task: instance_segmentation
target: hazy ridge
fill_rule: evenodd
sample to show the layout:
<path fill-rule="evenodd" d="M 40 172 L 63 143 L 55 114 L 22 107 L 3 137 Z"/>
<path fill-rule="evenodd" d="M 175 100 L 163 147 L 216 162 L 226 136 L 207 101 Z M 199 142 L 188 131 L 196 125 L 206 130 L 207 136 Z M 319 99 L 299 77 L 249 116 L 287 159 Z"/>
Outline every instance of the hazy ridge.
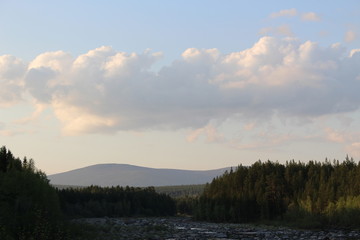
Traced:
<path fill-rule="evenodd" d="M 137 166 L 126 164 L 98 164 L 48 176 L 51 184 L 62 185 L 91 186 L 89 185 L 110 186 L 132 186 L 136 187 L 157 186 L 185 185 L 200 184 L 204 184 L 208 182 L 211 182 L 214 177 L 221 175 L 231 167 L 211 170 L 190 170 L 168 169 L 162 169 Z"/>

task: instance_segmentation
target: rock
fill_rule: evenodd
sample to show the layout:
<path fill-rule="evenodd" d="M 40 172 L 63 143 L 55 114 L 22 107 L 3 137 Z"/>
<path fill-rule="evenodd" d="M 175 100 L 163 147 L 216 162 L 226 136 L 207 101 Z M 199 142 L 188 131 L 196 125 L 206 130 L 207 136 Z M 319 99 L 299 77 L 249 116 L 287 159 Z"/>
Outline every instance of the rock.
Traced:
<path fill-rule="evenodd" d="M 98 239 L 100 240 L 109 239 L 133 239 L 180 240 L 203 240 L 207 239 L 218 240 L 242 239 L 255 240 L 281 239 L 296 240 L 307 240 L 311 239 L 318 240 L 349 240 L 360 239 L 360 231 L 342 231 L 338 230 L 318 231 L 309 231 L 263 226 L 255 226 L 244 224 L 233 224 L 217 223 L 197 222 L 185 217 L 170 217 L 168 218 L 132 218 L 80 219 L 74 220 L 74 222 L 90 224 L 97 230 L 102 232 Z M 110 231 L 102 231 L 107 228 Z"/>

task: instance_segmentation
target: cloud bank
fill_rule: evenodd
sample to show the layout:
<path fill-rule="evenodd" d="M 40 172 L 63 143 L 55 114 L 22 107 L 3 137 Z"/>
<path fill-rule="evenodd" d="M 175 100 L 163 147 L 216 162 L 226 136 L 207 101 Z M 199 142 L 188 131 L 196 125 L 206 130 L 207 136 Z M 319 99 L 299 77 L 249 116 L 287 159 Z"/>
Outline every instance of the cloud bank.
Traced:
<path fill-rule="evenodd" d="M 148 50 L 140 54 L 120 52 L 106 46 L 95 49 L 76 57 L 62 51 L 43 53 L 27 64 L 14 56 L 0 56 L 0 107 L 8 107 L 22 100 L 25 95 L 30 96 L 37 105 L 50 107 L 63 125 L 64 134 L 77 134 L 128 130 L 200 128 L 209 135 L 209 141 L 220 138 L 209 125 L 210 121 L 223 121 L 228 118 L 237 117 L 252 119 L 265 119 L 277 114 L 283 117 L 310 118 L 358 110 L 360 102 L 358 91 L 360 87 L 360 51 L 354 50 L 349 55 L 339 43 L 328 47 L 323 47 L 314 42 L 301 42 L 294 38 L 283 38 L 263 37 L 250 48 L 227 54 L 222 53 L 216 49 L 201 49 L 191 48 L 184 51 L 179 59 L 157 71 L 150 70 L 154 63 L 161 57 L 161 53 L 154 53 Z"/>

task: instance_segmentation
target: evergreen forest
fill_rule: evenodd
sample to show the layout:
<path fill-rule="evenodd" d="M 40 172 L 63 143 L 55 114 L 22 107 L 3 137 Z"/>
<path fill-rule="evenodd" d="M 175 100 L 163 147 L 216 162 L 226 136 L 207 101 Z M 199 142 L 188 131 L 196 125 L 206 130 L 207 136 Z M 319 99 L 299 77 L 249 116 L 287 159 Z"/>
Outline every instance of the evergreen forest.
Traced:
<path fill-rule="evenodd" d="M 162 194 L 156 193 L 153 187 L 146 188 L 120 187 L 103 188 L 97 186 L 93 186 L 81 188 L 75 188 L 57 189 L 52 186 L 44 173 L 36 168 L 33 160 L 25 157 L 22 159 L 15 157 L 10 150 L 5 147 L 0 147 L 0 240 L 56 240 L 77 239 L 78 231 L 73 230 L 69 220 L 74 218 L 95 217 L 164 216 L 176 214 L 176 205 L 174 200 L 166 194 Z"/>
<path fill-rule="evenodd" d="M 153 187 L 144 188 L 124 187 L 117 186 L 115 187 L 107 187 L 91 186 L 89 187 L 79 188 L 73 189 L 69 188 L 60 190 L 57 191 L 60 198 L 63 211 L 66 215 L 73 218 L 80 217 L 84 217 L 88 218 L 95 217 L 119 217 L 142 216 L 171 216 L 176 214 L 176 208 L 175 201 L 170 197 L 168 195 L 156 193 Z"/>
<path fill-rule="evenodd" d="M 205 189 L 198 201 L 195 211 L 195 218 L 202 220 L 221 222 L 240 222 L 273 221 L 282 221 L 288 223 L 294 223 L 298 226 L 311 227 L 331 226 L 336 227 L 359 227 L 360 219 L 360 163 L 357 164 L 347 156 L 343 162 L 326 160 L 322 162 L 309 161 L 308 163 L 289 161 L 285 165 L 275 162 L 268 161 L 264 162 L 258 161 L 249 167 L 240 165 L 236 170 L 232 170 L 219 177 L 215 178 L 211 183 L 206 185 Z"/>
<path fill-rule="evenodd" d="M 19 239 L 29 240 L 36 239 L 60 239 L 64 235 L 63 220 L 59 199 L 55 189 L 51 187 L 45 174 L 36 168 L 32 159 L 21 159 L 14 157 L 10 150 L 7 150 L 5 146 L 0 149 L 0 239 L 8 240 Z"/>

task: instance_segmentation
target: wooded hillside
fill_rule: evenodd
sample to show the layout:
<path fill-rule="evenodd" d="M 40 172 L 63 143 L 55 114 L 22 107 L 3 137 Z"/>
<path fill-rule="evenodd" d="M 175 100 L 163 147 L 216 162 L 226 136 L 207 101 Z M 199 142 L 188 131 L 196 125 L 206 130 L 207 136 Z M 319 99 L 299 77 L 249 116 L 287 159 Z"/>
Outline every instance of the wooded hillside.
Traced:
<path fill-rule="evenodd" d="M 283 219 L 317 225 L 325 225 L 348 226 L 359 224 L 360 220 L 360 165 L 347 157 L 344 162 L 334 161 L 316 162 L 312 161 L 305 163 L 289 161 L 285 165 L 270 161 L 264 162 L 259 161 L 248 167 L 240 165 L 237 169 L 226 172 L 223 176 L 215 178 L 211 183 L 206 186 L 204 192 L 199 200 L 196 212 L 196 217 L 203 220 L 237 222 L 248 222 L 260 220 L 268 220 Z"/>

